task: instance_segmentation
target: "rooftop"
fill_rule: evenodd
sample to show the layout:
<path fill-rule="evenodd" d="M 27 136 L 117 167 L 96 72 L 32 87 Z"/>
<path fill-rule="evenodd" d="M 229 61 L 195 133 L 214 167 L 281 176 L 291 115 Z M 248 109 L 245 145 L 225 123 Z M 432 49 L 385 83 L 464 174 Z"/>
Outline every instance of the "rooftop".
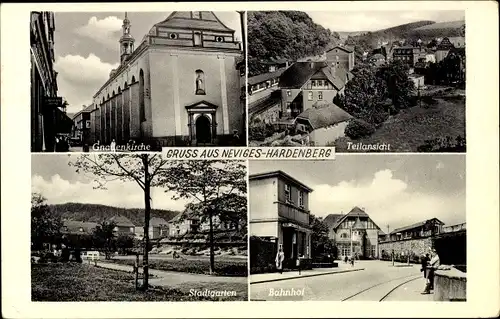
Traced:
<path fill-rule="evenodd" d="M 299 114 L 296 119 L 303 119 L 308 121 L 313 129 L 314 130 L 330 126 L 349 120 L 353 117 L 348 113 L 333 103 L 329 103 L 325 102 L 325 104 L 310 108 Z"/>
<path fill-rule="evenodd" d="M 209 30 L 212 31 L 223 31 L 236 32 L 229 28 L 220 21 L 213 12 L 209 11 L 199 11 L 201 19 L 193 17 L 193 12 L 189 11 L 174 11 L 164 20 L 156 24 L 155 23 L 155 27 L 163 27 L 185 29 Z"/>
<path fill-rule="evenodd" d="M 114 222 L 117 226 L 130 227 L 135 227 L 135 225 L 127 218 L 121 215 L 115 215 L 108 220 L 108 222 Z"/>
<path fill-rule="evenodd" d="M 279 86 L 282 88 L 298 88 L 302 87 L 305 82 L 313 75 L 322 68 L 326 66 L 326 62 L 296 62 L 282 73 L 280 79 Z"/>
<path fill-rule="evenodd" d="M 276 78 L 280 76 L 286 69 L 284 68 L 280 69 L 279 69 L 273 72 L 265 73 L 261 74 L 251 77 L 248 78 L 248 85 L 252 85 L 264 82 L 268 80 Z"/>
<path fill-rule="evenodd" d="M 271 178 L 276 177 L 282 178 L 295 184 L 300 186 L 305 189 L 309 192 L 313 192 L 313 189 L 304 184 L 286 173 L 280 170 L 276 171 L 273 171 L 264 173 L 254 174 L 253 174 L 249 176 L 249 180 L 255 180 Z"/>
<path fill-rule="evenodd" d="M 436 223 L 442 225 L 444 225 L 444 223 L 438 219 L 437 218 L 433 218 L 428 220 L 427 220 L 416 223 L 406 226 L 394 229 L 390 234 L 394 234 L 400 232 L 410 230 L 421 227 L 428 223 Z"/>

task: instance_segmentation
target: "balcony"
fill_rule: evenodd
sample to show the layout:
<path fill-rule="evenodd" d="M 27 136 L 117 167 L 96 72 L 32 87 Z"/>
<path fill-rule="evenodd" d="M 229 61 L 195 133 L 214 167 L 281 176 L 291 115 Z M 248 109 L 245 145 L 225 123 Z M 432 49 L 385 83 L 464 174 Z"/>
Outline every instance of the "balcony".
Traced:
<path fill-rule="evenodd" d="M 291 203 L 282 202 L 278 201 L 279 202 L 274 202 L 278 204 L 278 215 L 285 218 L 295 221 L 302 224 L 309 225 L 309 212 L 304 209 L 298 207 Z"/>

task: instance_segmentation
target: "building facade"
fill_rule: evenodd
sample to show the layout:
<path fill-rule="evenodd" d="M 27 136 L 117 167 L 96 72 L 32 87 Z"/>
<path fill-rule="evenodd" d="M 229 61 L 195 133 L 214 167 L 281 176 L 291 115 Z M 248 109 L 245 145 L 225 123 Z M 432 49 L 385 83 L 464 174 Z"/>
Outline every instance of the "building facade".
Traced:
<path fill-rule="evenodd" d="M 66 116 L 63 106 L 62 98 L 58 97 L 57 73 L 54 69 L 55 56 L 54 51 L 54 43 L 55 17 L 53 12 L 31 12 L 30 25 L 30 50 L 31 70 L 30 74 L 31 80 L 31 152 L 55 151 L 56 136 L 60 133 L 68 134 L 71 133 L 71 119 Z"/>
<path fill-rule="evenodd" d="M 81 111 L 77 112 L 73 117 L 73 128 L 72 137 L 79 140 L 81 142 L 87 144 L 90 142 L 91 136 L 91 114 L 94 110 L 93 105 L 87 106 L 84 105 Z"/>
<path fill-rule="evenodd" d="M 326 58 L 327 63 L 328 62 L 329 66 L 340 68 L 349 71 L 353 70 L 355 63 L 355 59 L 354 50 L 350 48 L 346 47 L 337 46 L 325 52 Z"/>
<path fill-rule="evenodd" d="M 106 222 L 110 223 L 114 223 L 115 225 L 114 231 L 117 236 L 121 235 L 134 236 L 135 234 L 135 226 L 129 219 L 125 217 L 120 215 L 117 215 L 112 217 Z"/>
<path fill-rule="evenodd" d="M 379 249 L 381 258 L 386 259 L 392 259 L 393 255 L 395 260 L 405 260 L 416 261 L 423 255 L 429 253 L 430 249 L 434 247 L 434 239 L 444 233 L 456 230 L 452 228 L 449 230 L 445 227 L 443 222 L 436 218 L 431 219 L 395 229 L 388 234 L 385 238 L 381 238 L 379 244 Z"/>
<path fill-rule="evenodd" d="M 352 257 L 363 259 L 374 259 L 379 258 L 378 243 L 378 239 L 381 229 L 364 210 L 358 207 L 354 207 L 348 214 L 329 214 L 324 220 L 329 229 L 329 237 L 334 241 L 337 248 L 339 258 Z"/>
<path fill-rule="evenodd" d="M 316 103 L 329 102 L 331 103 L 336 95 L 344 92 L 345 84 L 353 78 L 353 74 L 345 69 L 341 66 L 332 65 L 327 61 L 319 62 L 297 62 L 292 65 L 281 75 L 279 85 L 281 90 L 282 118 L 289 119 L 293 119 L 306 110 L 312 107 Z"/>
<path fill-rule="evenodd" d="M 285 255 L 285 262 L 295 264 L 295 260 L 301 256 L 307 259 L 311 259 L 311 238 L 309 202 L 308 201 L 309 195 L 313 190 L 299 181 L 287 174 L 281 171 L 251 175 L 249 176 L 250 227 L 250 232 L 252 236 L 257 236 L 265 240 L 275 243 L 278 249 L 282 249 Z"/>
<path fill-rule="evenodd" d="M 223 145 L 233 136 L 244 131 L 244 109 L 242 109 L 240 68 L 243 57 L 241 43 L 235 39 L 235 32 L 223 24 L 213 12 L 206 11 L 194 12 L 174 12 L 166 19 L 154 25 L 135 49 L 135 39 L 130 35 L 131 21 L 125 16 L 122 28 L 120 66 L 111 72 L 108 81 L 94 94 L 93 103 L 96 110 L 91 118 L 95 122 L 93 137 L 108 145 L 113 139 L 118 144 L 132 140 L 163 146 Z"/>
<path fill-rule="evenodd" d="M 406 46 L 402 46 L 404 47 L 397 47 L 393 49 L 393 60 L 402 61 L 409 65 L 410 67 L 414 67 L 415 65 L 421 58 L 425 58 L 427 54 L 424 48 L 420 47 Z"/>

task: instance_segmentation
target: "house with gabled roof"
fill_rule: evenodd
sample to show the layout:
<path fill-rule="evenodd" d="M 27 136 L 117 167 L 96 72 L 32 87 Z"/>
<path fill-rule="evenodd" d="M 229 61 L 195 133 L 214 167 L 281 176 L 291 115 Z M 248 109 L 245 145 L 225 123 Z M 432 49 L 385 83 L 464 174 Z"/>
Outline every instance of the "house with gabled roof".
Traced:
<path fill-rule="evenodd" d="M 338 256 L 341 258 L 353 256 L 362 259 L 373 259 L 379 257 L 378 246 L 378 240 L 381 229 L 362 208 L 356 206 L 346 214 L 331 214 L 325 217 L 324 222 L 327 226 L 329 230 L 329 237 L 334 241 L 338 251 Z"/>
<path fill-rule="evenodd" d="M 135 225 L 127 218 L 121 215 L 115 215 L 107 220 L 108 223 L 114 222 L 115 224 L 114 232 L 118 235 L 134 235 L 135 233 Z"/>
<path fill-rule="evenodd" d="M 295 118 L 295 123 L 297 131 L 301 132 L 305 132 L 308 134 L 310 143 L 311 141 L 316 146 L 324 146 L 334 142 L 339 138 L 345 136 L 345 130 L 348 124 L 353 117 L 348 113 L 333 103 L 324 102 L 322 103 L 316 103 L 313 107 L 306 110 L 300 114 Z"/>
<path fill-rule="evenodd" d="M 328 65 L 328 61 L 322 61 L 318 62 L 296 62 L 281 74 L 279 85 L 281 90 L 282 104 L 282 118 L 294 118 L 304 111 L 311 107 L 317 102 L 332 102 L 335 96 L 340 93 L 343 93 L 346 83 L 354 77 L 352 73 L 341 66 L 335 67 Z"/>

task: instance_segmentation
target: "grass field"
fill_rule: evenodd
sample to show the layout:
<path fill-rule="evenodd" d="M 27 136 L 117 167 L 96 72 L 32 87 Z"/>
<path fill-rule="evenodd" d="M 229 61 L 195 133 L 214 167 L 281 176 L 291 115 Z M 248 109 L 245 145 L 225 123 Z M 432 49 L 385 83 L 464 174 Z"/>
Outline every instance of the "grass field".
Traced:
<path fill-rule="evenodd" d="M 208 257 L 203 259 L 149 259 L 149 268 L 154 269 L 168 271 L 174 271 L 201 274 L 209 274 L 209 261 Z M 244 277 L 248 275 L 247 260 L 245 259 L 235 259 L 229 260 L 215 258 L 215 276 L 233 276 Z M 135 261 L 132 259 L 112 259 L 108 261 L 120 264 L 133 265 Z M 142 264 L 142 257 L 141 262 Z"/>
<path fill-rule="evenodd" d="M 465 137 L 465 98 L 459 99 L 436 98 L 438 104 L 432 105 L 422 105 L 426 107 L 417 106 L 403 110 L 398 114 L 390 118 L 370 136 L 353 141 L 355 143 L 360 142 L 364 144 L 386 143 L 391 145 L 389 152 L 417 152 L 417 148 L 425 143 L 426 140 L 450 137 L 454 139 L 458 136 Z M 347 149 L 347 142 L 352 140 L 345 138 L 335 144 L 337 152 L 350 152 Z"/>
<path fill-rule="evenodd" d="M 85 264 L 71 263 L 55 263 L 53 264 L 32 264 L 31 271 L 32 301 L 201 301 L 208 300 L 212 301 L 215 299 L 208 297 L 197 297 L 189 295 L 189 291 L 184 289 L 170 288 L 151 288 L 146 292 L 136 291 L 133 280 L 133 275 L 128 273 L 100 268 Z M 215 289 L 224 289 L 219 286 Z"/>

